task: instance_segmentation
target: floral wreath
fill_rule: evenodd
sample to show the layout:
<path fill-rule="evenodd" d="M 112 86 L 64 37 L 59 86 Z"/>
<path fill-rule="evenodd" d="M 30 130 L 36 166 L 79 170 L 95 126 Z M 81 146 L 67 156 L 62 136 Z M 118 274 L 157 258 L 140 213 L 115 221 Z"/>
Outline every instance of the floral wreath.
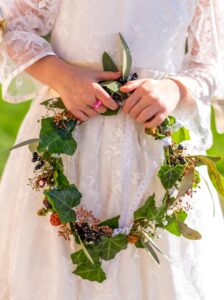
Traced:
<path fill-rule="evenodd" d="M 190 139 L 189 131 L 172 116 L 167 117 L 160 126 L 150 129 L 145 129 L 145 133 L 163 142 L 164 156 L 164 162 L 157 174 L 165 190 L 164 196 L 160 206 L 156 208 L 155 199 L 155 194 L 149 196 L 142 206 L 137 209 L 134 213 L 133 223 L 125 228 L 119 228 L 119 215 L 103 221 L 96 218 L 92 212 L 81 206 L 81 194 L 76 186 L 70 182 L 64 173 L 64 168 L 61 154 L 74 155 L 77 145 L 72 133 L 82 123 L 70 112 L 66 108 L 60 98 L 55 98 L 40 103 L 53 113 L 52 117 L 46 116 L 41 118 L 41 127 L 39 138 L 31 139 L 16 145 L 12 149 L 27 145 L 32 152 L 32 161 L 35 165 L 34 170 L 35 177 L 29 179 L 31 187 L 38 191 L 42 188 L 44 196 L 43 207 L 36 212 L 41 216 L 47 216 L 50 212 L 50 223 L 54 226 L 61 226 L 57 233 L 66 240 L 70 240 L 72 235 L 75 243 L 79 245 L 79 250 L 71 254 L 71 258 L 76 267 L 73 273 L 87 280 L 102 282 L 107 278 L 102 266 L 102 260 L 112 260 L 121 250 L 126 249 L 130 242 L 138 248 L 144 248 L 156 263 L 160 264 L 159 255 L 163 255 L 169 261 L 169 257 L 155 244 L 155 239 L 159 238 L 158 229 L 164 229 L 177 236 L 183 236 L 188 239 L 197 240 L 201 238 L 200 233 L 194 229 L 189 228 L 185 222 L 191 207 L 190 203 L 184 199 L 185 194 L 192 197 L 200 182 L 200 176 L 195 167 L 206 165 L 213 184 L 222 197 L 224 197 L 224 158 L 201 155 L 194 156 L 185 154 L 186 149 L 181 142 Z M 102 81 L 98 82 L 121 106 L 129 95 L 119 91 L 120 86 L 130 80 L 138 79 L 138 74 L 129 75 L 132 61 L 130 50 L 122 35 L 119 33 L 123 54 L 122 76 L 119 80 Z M 118 71 L 117 67 L 108 53 L 104 52 L 102 58 L 103 67 L 105 71 Z M 109 110 L 102 114 L 108 116 L 117 114 L 120 108 L 115 111 Z"/>

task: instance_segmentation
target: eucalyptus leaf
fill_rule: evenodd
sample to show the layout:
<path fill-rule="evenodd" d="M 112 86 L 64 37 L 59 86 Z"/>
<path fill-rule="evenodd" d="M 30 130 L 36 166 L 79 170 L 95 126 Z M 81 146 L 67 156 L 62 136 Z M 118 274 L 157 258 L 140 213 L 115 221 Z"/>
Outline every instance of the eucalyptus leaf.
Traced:
<path fill-rule="evenodd" d="M 29 150 L 33 153 L 36 152 L 38 152 L 37 148 L 38 149 L 39 142 L 39 138 L 38 141 L 32 143 L 28 145 Z"/>
<path fill-rule="evenodd" d="M 120 87 L 122 86 L 120 82 L 114 80 L 110 80 L 108 81 L 102 81 L 99 83 L 102 87 L 106 87 L 108 89 L 113 93 L 117 93 L 118 92 Z"/>
<path fill-rule="evenodd" d="M 13 147 L 9 149 L 12 150 L 22 147 L 35 143 L 39 143 L 39 138 L 32 138 L 34 139 L 30 139 L 25 141 L 13 146 Z"/>
<path fill-rule="evenodd" d="M 53 108 L 66 109 L 66 108 L 61 98 L 55 98 L 57 99 L 52 99 L 46 100 L 40 103 L 40 105 L 48 106 L 50 104 L 51 107 Z"/>
<path fill-rule="evenodd" d="M 139 231 L 140 229 L 141 233 L 145 240 L 148 240 L 148 243 L 161 254 L 169 261 L 171 262 L 170 258 L 160 249 L 158 245 L 156 245 L 156 244 L 146 231 L 143 227 L 139 226 Z"/>
<path fill-rule="evenodd" d="M 181 182 L 179 187 L 178 188 L 178 193 L 176 197 L 176 199 L 178 199 L 186 194 L 188 190 L 192 188 L 194 182 L 195 174 L 195 170 L 196 169 L 192 168 L 188 170 L 187 174 L 184 175 Z"/>
<path fill-rule="evenodd" d="M 207 166 L 209 176 L 215 188 L 222 198 L 223 200 L 224 198 L 224 178 L 220 172 L 219 171 L 216 165 L 217 161 L 220 161 L 220 159 L 218 160 L 214 160 L 213 156 L 212 158 L 208 156 L 201 156 L 199 155 L 194 157 L 198 158 L 197 159 Z"/>
<path fill-rule="evenodd" d="M 102 58 L 102 62 L 104 71 L 110 71 L 115 72 L 119 71 L 116 65 L 110 55 L 105 51 L 103 54 Z"/>
<path fill-rule="evenodd" d="M 216 164 L 217 169 L 222 176 L 224 177 L 224 156 L 223 158 L 219 160 Z"/>
<path fill-rule="evenodd" d="M 181 234 L 186 238 L 189 239 L 193 240 L 197 240 L 201 239 L 201 234 L 197 231 L 188 227 L 188 225 L 182 222 L 178 222 Z"/>
<path fill-rule="evenodd" d="M 149 255 L 153 260 L 156 264 L 160 265 L 160 261 L 156 253 L 152 247 L 148 242 L 145 242 L 145 238 L 142 236 L 140 236 L 140 240 L 145 249 Z"/>
<path fill-rule="evenodd" d="M 123 59 L 122 72 L 122 76 L 125 77 L 129 75 L 131 68 L 132 62 L 132 58 L 130 50 L 124 38 L 120 32 L 119 35 L 122 46 L 123 52 Z"/>

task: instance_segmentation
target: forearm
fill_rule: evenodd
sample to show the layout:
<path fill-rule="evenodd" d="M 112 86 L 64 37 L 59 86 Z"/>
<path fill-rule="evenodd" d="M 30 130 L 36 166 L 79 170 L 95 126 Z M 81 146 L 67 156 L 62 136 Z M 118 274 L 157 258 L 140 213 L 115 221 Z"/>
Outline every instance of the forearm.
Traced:
<path fill-rule="evenodd" d="M 49 55 L 39 60 L 26 69 L 25 70 L 26 72 L 36 79 L 40 81 L 53 89 L 57 92 L 60 93 L 61 90 L 68 80 L 71 80 L 72 74 L 71 66 L 67 63 L 58 57 L 57 56 Z"/>

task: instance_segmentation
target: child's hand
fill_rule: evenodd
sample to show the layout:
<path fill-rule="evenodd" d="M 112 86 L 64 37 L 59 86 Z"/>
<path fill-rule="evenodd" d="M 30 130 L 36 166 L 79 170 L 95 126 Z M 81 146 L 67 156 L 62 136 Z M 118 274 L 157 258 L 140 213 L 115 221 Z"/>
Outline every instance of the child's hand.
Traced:
<path fill-rule="evenodd" d="M 152 128 L 157 126 L 161 124 L 167 116 L 173 112 L 177 105 L 181 100 L 184 95 L 179 86 L 175 81 L 168 79 L 157 80 L 149 79 L 141 79 L 139 80 L 131 81 L 126 84 L 119 89 L 125 93 L 134 91 L 127 99 L 123 107 L 123 111 L 130 114 L 138 123 L 144 124 L 144 128 Z"/>
<path fill-rule="evenodd" d="M 67 109 L 82 121 L 86 121 L 90 117 L 97 115 L 97 113 L 103 113 L 108 108 L 115 110 L 118 106 L 111 96 L 98 84 L 98 81 L 105 80 L 116 80 L 121 76 L 121 72 L 107 72 L 78 65 L 71 65 L 56 56 L 47 56 L 39 60 L 25 70 L 29 73 L 29 74 L 53 89 L 59 94 Z M 104 104 L 97 108 L 93 108 L 97 100 L 98 99 Z"/>

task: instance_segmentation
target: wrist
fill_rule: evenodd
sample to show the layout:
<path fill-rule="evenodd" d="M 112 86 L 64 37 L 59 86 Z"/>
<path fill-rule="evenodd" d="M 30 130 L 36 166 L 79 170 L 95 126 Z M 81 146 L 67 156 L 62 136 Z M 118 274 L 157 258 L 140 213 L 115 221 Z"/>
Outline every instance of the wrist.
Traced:
<path fill-rule="evenodd" d="M 186 85 L 181 82 L 182 81 L 174 77 L 167 77 L 164 79 L 167 79 L 175 83 L 179 90 L 179 102 L 180 104 L 191 105 L 195 103 L 195 98 L 193 94 L 188 88 Z"/>
<path fill-rule="evenodd" d="M 56 56 L 50 55 L 49 55 L 42 58 L 26 69 L 26 72 L 30 74 L 30 75 L 48 86 L 60 94 L 60 93 L 65 87 L 68 83 L 69 80 L 71 80 L 72 74 L 72 69 L 70 65 L 55 55 Z"/>

